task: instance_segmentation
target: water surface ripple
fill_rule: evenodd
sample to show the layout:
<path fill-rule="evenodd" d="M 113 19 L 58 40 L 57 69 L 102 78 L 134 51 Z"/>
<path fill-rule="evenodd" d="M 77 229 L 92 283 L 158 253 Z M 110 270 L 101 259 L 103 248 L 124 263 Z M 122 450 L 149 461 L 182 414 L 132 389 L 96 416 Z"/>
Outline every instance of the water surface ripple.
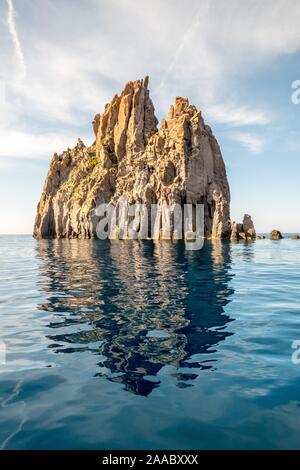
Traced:
<path fill-rule="evenodd" d="M 6 363 L 0 365 L 0 449 L 130 449 L 300 448 L 299 426 L 300 414 L 299 399 L 300 367 L 291 362 L 292 342 L 300 339 L 300 314 L 299 291 L 300 269 L 300 242 L 291 240 L 272 242 L 267 240 L 247 243 L 206 242 L 201 251 L 186 251 L 183 243 L 139 241 L 37 240 L 27 236 L 0 236 L 0 340 L 6 347 Z"/>

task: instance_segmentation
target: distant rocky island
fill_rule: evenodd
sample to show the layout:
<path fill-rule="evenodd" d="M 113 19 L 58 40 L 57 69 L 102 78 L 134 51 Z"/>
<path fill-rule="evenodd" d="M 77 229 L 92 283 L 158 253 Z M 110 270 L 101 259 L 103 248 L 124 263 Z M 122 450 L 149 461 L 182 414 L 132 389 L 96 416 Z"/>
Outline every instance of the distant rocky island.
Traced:
<path fill-rule="evenodd" d="M 79 139 L 75 148 L 67 150 L 60 155 L 55 154 L 52 158 L 40 201 L 38 205 L 33 235 L 38 238 L 56 237 L 61 238 L 97 238 L 96 228 L 99 221 L 96 209 L 102 203 L 117 204 L 120 198 L 126 196 L 128 204 L 141 203 L 149 207 L 153 204 L 193 204 L 204 204 L 204 237 L 211 238 L 251 239 L 256 238 L 255 228 L 250 216 L 246 214 L 241 224 L 230 221 L 230 191 L 224 162 L 219 145 L 209 126 L 205 124 L 200 111 L 185 98 L 177 97 L 169 112 L 167 119 L 163 119 L 159 128 L 154 108 L 148 89 L 148 78 L 127 83 L 121 94 L 116 94 L 105 107 L 103 114 L 96 114 L 93 123 L 95 141 L 92 146 L 87 146 Z"/>

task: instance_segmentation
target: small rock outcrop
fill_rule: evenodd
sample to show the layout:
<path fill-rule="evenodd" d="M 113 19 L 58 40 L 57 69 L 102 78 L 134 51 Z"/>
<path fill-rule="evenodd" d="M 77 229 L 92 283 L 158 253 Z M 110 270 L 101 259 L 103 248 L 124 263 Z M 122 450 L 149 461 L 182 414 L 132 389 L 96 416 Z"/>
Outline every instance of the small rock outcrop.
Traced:
<path fill-rule="evenodd" d="M 293 234 L 291 237 L 292 240 L 299 240 L 300 238 L 300 236 L 297 234 Z"/>
<path fill-rule="evenodd" d="M 80 139 L 74 148 L 53 156 L 37 211 L 34 232 L 35 237 L 93 238 L 97 236 L 96 229 L 99 219 L 96 209 L 102 202 L 116 204 L 124 196 L 130 205 L 143 202 L 149 209 L 154 203 L 204 205 L 204 233 L 205 237 L 220 238 L 230 237 L 232 231 L 238 235 L 243 232 L 246 237 L 254 237 L 255 231 L 250 216 L 245 216 L 242 226 L 231 224 L 230 217 L 230 192 L 225 167 L 220 148 L 209 126 L 205 124 L 200 111 L 185 98 L 177 97 L 169 112 L 167 119 L 163 119 L 159 129 L 148 87 L 148 78 L 127 83 L 121 94 L 116 94 L 105 107 L 103 114 L 97 114 L 92 122 L 96 139 L 95 143 L 87 148 Z"/>
<path fill-rule="evenodd" d="M 231 239 L 234 240 L 252 240 L 256 239 L 256 233 L 253 222 L 250 215 L 246 214 L 244 216 L 243 223 L 240 223 L 232 222 L 231 227 Z"/>
<path fill-rule="evenodd" d="M 270 240 L 278 240 L 283 239 L 283 237 L 280 231 L 276 230 L 272 230 L 272 232 L 270 234 Z"/>

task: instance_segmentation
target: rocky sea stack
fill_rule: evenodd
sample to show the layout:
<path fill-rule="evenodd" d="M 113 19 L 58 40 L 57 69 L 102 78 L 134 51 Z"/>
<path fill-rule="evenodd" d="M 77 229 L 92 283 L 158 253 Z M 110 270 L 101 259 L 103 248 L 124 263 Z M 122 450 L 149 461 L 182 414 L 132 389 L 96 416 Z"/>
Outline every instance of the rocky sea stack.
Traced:
<path fill-rule="evenodd" d="M 90 238 L 97 237 L 96 229 L 99 219 L 96 209 L 101 203 L 117 204 L 121 197 L 126 196 L 128 204 L 142 203 L 151 209 L 151 204 L 204 204 L 204 236 L 215 238 L 229 238 L 232 233 L 232 225 L 230 219 L 230 193 L 225 167 L 220 148 L 209 126 L 204 123 L 201 113 L 184 98 L 177 97 L 169 112 L 168 119 L 163 119 L 159 128 L 148 88 L 148 76 L 145 79 L 127 83 L 122 93 L 114 96 L 111 103 L 107 104 L 102 115 L 96 114 L 93 124 L 96 140 L 92 146 L 86 147 L 80 139 L 75 148 L 53 156 L 37 211 L 34 234 L 38 238 L 50 237 L 69 238 Z M 245 219 L 247 229 L 234 225 L 235 233 L 245 231 L 248 237 L 255 234 L 254 227 Z"/>

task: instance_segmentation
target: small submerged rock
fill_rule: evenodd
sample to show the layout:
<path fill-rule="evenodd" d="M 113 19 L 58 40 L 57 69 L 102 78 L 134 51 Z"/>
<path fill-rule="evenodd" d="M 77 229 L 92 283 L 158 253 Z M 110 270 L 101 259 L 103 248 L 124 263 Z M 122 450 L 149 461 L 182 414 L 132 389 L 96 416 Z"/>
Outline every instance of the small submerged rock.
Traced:
<path fill-rule="evenodd" d="M 272 232 L 270 234 L 270 240 L 278 240 L 283 239 L 283 237 L 280 231 L 278 230 L 272 230 Z"/>
<path fill-rule="evenodd" d="M 258 240 L 264 240 L 265 238 L 265 236 L 263 235 L 259 235 L 255 238 Z"/>

